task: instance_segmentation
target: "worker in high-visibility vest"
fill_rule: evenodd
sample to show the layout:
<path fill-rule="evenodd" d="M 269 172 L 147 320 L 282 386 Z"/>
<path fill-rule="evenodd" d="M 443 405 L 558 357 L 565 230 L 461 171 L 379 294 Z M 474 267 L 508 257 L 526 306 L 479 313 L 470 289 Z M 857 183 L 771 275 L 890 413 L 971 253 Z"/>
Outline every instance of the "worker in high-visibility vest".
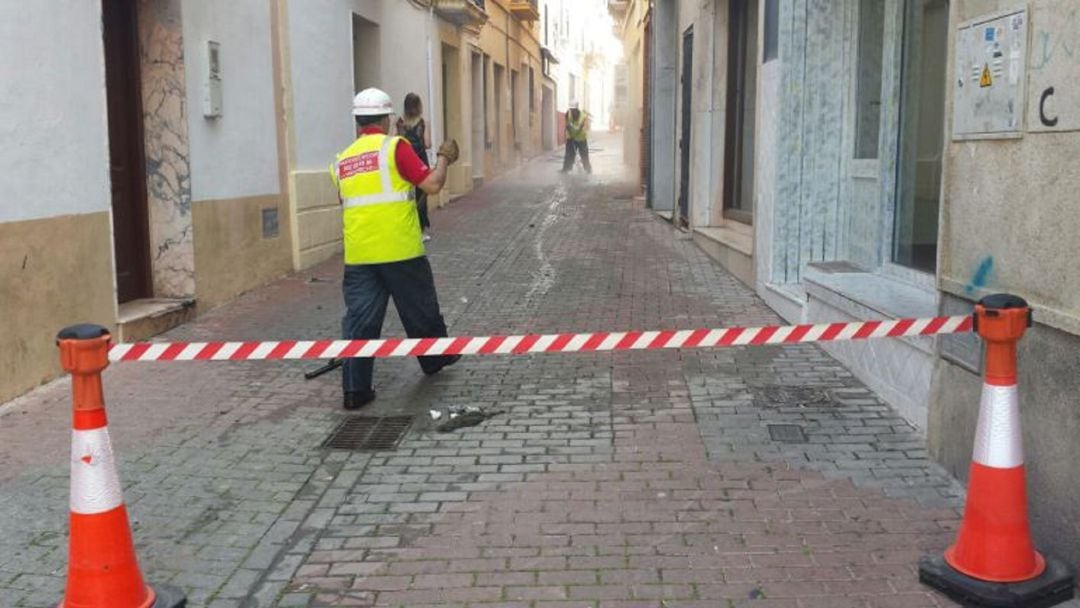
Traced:
<path fill-rule="evenodd" d="M 390 96 L 381 90 L 370 88 L 355 95 L 353 106 L 358 139 L 338 155 L 331 167 L 331 175 L 338 190 L 343 210 L 344 264 L 343 294 L 347 310 L 343 320 L 343 338 L 348 339 L 372 339 L 380 337 L 388 301 L 392 297 L 407 335 L 411 338 L 438 338 L 447 336 L 447 329 L 440 310 L 430 264 L 426 256 L 413 187 L 432 195 L 441 191 L 446 179 L 448 166 L 457 160 L 459 152 L 455 141 L 449 140 L 439 148 L 435 167 L 429 169 L 404 138 L 388 136 L 393 105 Z M 375 400 L 375 392 L 372 382 L 374 362 L 372 358 L 347 358 L 343 365 L 344 409 L 357 409 Z M 458 361 L 459 356 L 419 357 L 421 369 L 429 376 Z"/>
<path fill-rule="evenodd" d="M 591 173 L 591 166 L 589 158 L 588 141 L 589 120 L 587 114 L 580 110 L 578 102 L 574 101 L 570 103 L 570 108 L 566 114 L 566 138 L 564 164 L 561 172 L 566 173 L 571 171 L 575 163 L 575 155 L 580 154 L 582 165 L 587 173 Z"/>

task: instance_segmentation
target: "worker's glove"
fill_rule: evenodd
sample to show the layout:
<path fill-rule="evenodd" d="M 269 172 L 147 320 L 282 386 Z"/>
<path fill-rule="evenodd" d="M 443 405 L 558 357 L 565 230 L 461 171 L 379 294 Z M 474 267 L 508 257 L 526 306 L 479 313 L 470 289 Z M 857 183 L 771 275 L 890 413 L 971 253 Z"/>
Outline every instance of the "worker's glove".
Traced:
<path fill-rule="evenodd" d="M 459 156 L 459 148 L 456 140 L 452 139 L 444 142 L 438 149 L 437 156 L 441 156 L 446 158 L 448 164 L 452 164 L 458 160 Z"/>

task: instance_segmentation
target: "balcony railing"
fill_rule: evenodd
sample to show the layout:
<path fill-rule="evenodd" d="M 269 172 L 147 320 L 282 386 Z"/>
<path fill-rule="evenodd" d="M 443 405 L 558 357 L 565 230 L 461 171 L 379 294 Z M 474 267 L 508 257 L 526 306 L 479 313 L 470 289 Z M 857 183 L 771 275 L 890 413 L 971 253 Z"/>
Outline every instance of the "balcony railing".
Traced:
<path fill-rule="evenodd" d="M 540 16 L 539 8 L 537 0 L 511 0 L 509 6 L 511 14 L 517 18 L 527 21 L 534 21 L 539 20 Z"/>
<path fill-rule="evenodd" d="M 436 13 L 445 20 L 459 26 L 471 28 L 477 28 L 485 24 L 488 18 L 485 8 L 485 0 L 436 0 L 434 8 Z"/>

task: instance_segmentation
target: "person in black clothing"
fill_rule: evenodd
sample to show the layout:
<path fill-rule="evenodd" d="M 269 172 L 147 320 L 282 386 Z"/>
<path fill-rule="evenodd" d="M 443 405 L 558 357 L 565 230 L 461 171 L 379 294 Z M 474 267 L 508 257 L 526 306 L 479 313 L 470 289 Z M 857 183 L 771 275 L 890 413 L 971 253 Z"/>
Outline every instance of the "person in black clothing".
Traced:
<path fill-rule="evenodd" d="M 420 97 L 414 93 L 410 93 L 405 96 L 403 116 L 399 118 L 396 124 L 397 134 L 407 139 L 418 156 L 427 164 L 427 151 L 431 146 L 430 136 L 426 127 L 426 123 L 422 116 L 423 109 Z M 428 213 L 427 194 L 417 187 L 416 192 L 416 203 L 418 207 L 420 222 L 423 233 L 423 240 L 427 242 L 431 238 L 429 234 L 430 224 Z"/>

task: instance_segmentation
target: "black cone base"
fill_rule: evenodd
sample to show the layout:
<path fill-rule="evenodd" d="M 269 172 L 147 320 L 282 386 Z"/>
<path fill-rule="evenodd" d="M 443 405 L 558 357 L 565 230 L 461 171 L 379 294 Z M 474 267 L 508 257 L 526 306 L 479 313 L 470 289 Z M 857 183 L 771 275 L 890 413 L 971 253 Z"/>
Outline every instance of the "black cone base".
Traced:
<path fill-rule="evenodd" d="M 919 578 L 922 583 L 940 591 L 964 606 L 983 608 L 1050 608 L 1073 598 L 1075 583 L 1074 573 L 1063 562 L 1046 557 L 1047 568 L 1041 576 L 1019 583 L 997 583 L 984 581 L 970 577 L 950 567 L 941 556 L 924 556 L 919 563 Z"/>
<path fill-rule="evenodd" d="M 152 587 L 156 595 L 155 601 L 151 608 L 185 608 L 187 605 L 187 599 L 185 594 L 177 588 L 167 585 L 159 585 L 155 584 L 150 586 Z"/>

